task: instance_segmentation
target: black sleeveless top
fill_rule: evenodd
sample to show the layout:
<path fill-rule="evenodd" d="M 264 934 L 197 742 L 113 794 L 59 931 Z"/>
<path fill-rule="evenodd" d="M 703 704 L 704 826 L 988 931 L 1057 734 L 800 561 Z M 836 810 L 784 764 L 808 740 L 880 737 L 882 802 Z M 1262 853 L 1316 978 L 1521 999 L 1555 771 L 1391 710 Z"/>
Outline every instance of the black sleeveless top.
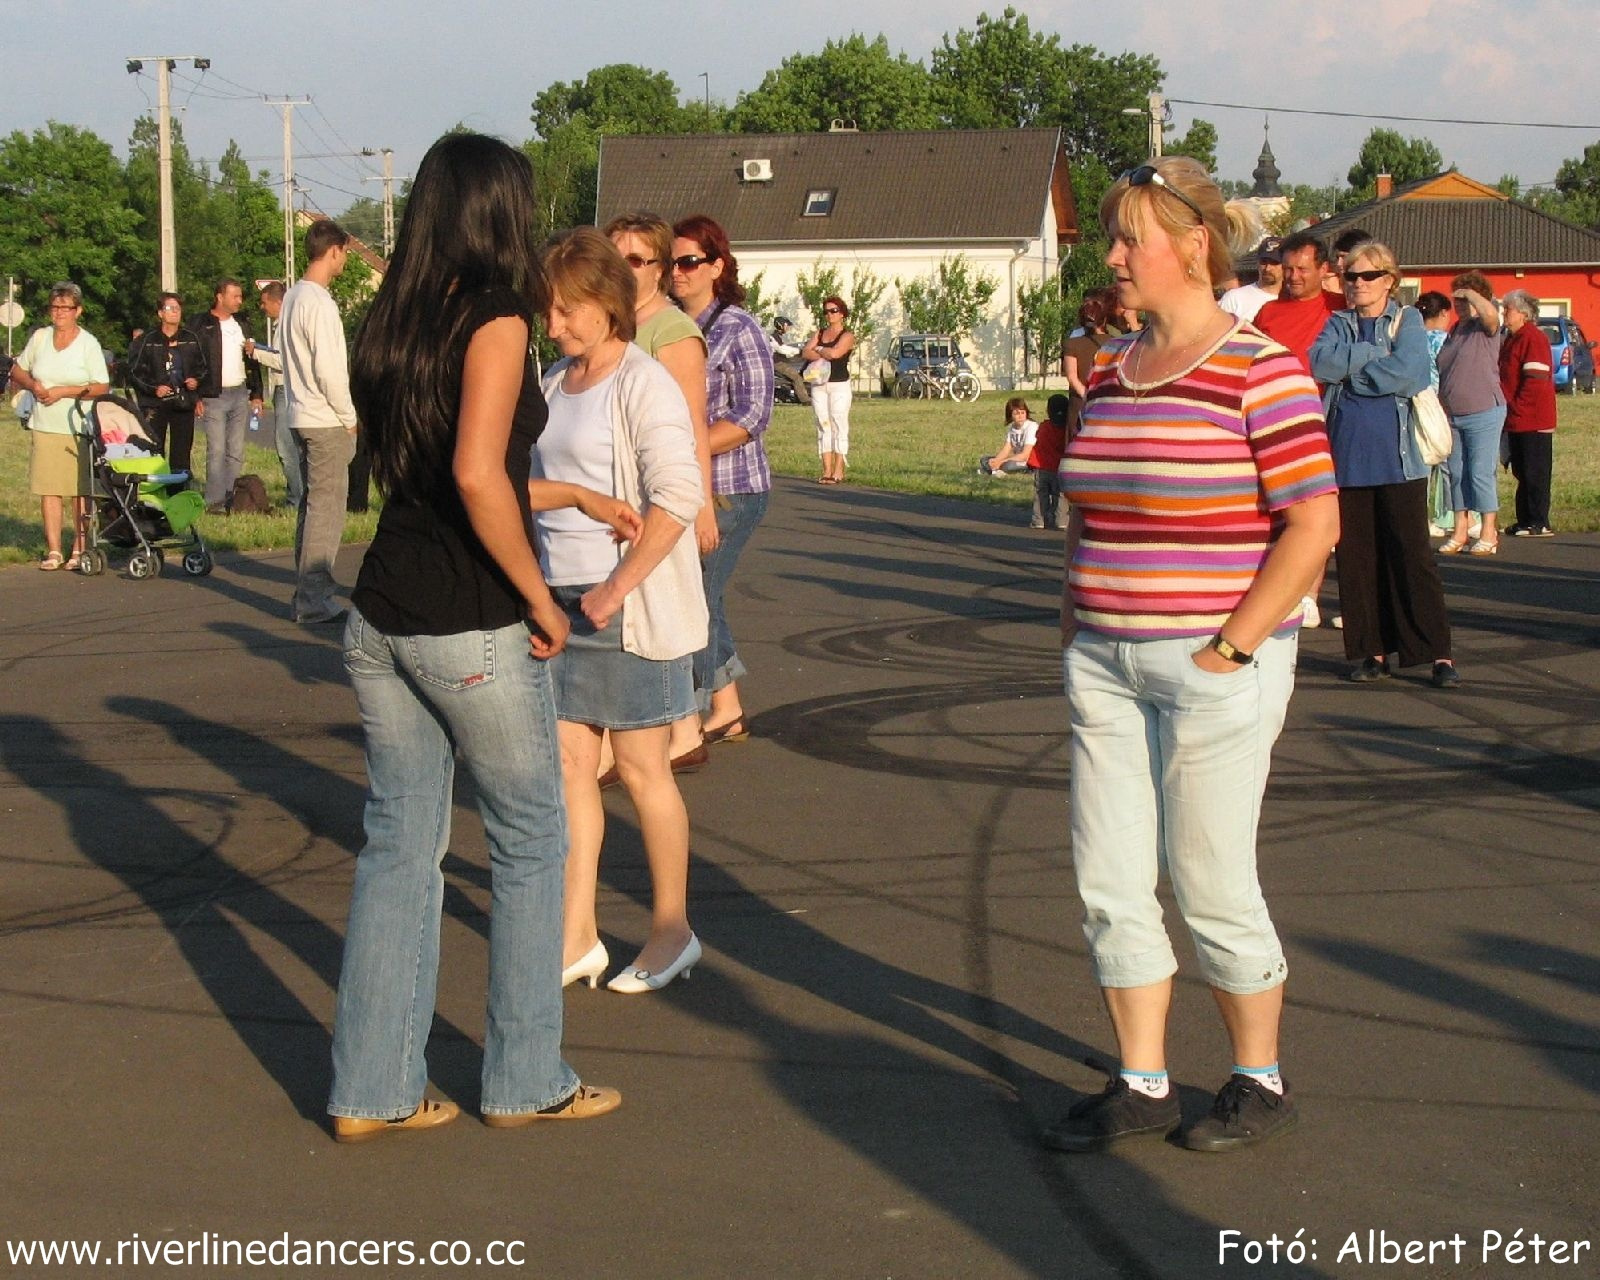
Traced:
<path fill-rule="evenodd" d="M 352 600 L 363 616 L 380 631 L 391 635 L 444 635 L 512 626 L 524 619 L 524 601 L 475 536 L 456 487 L 447 474 L 426 501 L 385 503 L 375 536 L 362 563 Z M 527 362 L 507 444 L 506 471 L 514 490 L 531 547 L 534 541 L 527 489 L 533 445 L 546 424 L 547 410 L 530 356 Z M 461 368 L 471 336 L 486 323 L 508 315 L 532 322 L 526 303 L 509 289 L 488 289 L 465 301 L 472 311 L 458 338 L 459 349 L 449 353 L 455 368 Z M 445 424 L 450 443 L 445 457 L 453 456 L 457 422 Z"/>

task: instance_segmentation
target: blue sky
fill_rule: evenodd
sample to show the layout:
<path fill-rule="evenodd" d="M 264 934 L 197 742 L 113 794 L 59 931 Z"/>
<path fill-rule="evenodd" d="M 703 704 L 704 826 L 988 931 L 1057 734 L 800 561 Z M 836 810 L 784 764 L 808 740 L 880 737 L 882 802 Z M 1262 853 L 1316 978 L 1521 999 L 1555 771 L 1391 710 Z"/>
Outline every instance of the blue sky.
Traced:
<path fill-rule="evenodd" d="M 379 161 L 339 153 L 393 147 L 397 174 L 409 174 L 433 137 L 459 121 L 518 142 L 530 134 L 529 105 L 538 90 L 610 62 L 635 62 L 670 73 L 686 96 L 699 97 L 707 71 L 713 98 L 732 101 L 785 57 L 859 30 L 925 62 L 944 34 L 972 26 L 981 6 L 952 0 L 858 0 L 819 20 L 790 5 L 677 0 L 673 5 L 515 3 L 487 0 L 240 4 L 230 0 L 58 0 L 54 5 L 0 0 L 7 74 L 0 86 L 0 130 L 33 129 L 52 119 L 92 129 L 123 153 L 134 118 L 155 102 L 155 77 L 124 72 L 128 57 L 199 53 L 213 62 L 205 78 L 180 66 L 173 98 L 194 153 L 211 158 L 235 138 L 256 169 L 280 170 L 282 119 L 260 96 L 313 98 L 295 113 L 296 168 L 318 206 L 335 213 L 358 195 L 378 196 Z M 1589 63 L 1600 35 L 1593 0 L 1393 0 L 1354 23 L 1346 7 L 1293 0 L 1267 5 L 1055 1 L 1017 5 L 1034 26 L 1104 50 L 1150 52 L 1162 60 L 1172 98 L 1274 107 L 1600 125 L 1600 89 Z M 1272 141 L 1285 181 L 1340 182 L 1366 132 L 1377 123 L 1431 139 L 1468 174 L 1491 183 L 1511 172 L 1528 184 L 1551 181 L 1561 161 L 1600 139 L 1600 127 L 1583 131 L 1386 122 L 1279 114 L 1272 116 Z M 1263 112 L 1175 106 L 1178 131 L 1200 113 L 1220 130 L 1219 177 L 1247 178 L 1261 145 Z"/>

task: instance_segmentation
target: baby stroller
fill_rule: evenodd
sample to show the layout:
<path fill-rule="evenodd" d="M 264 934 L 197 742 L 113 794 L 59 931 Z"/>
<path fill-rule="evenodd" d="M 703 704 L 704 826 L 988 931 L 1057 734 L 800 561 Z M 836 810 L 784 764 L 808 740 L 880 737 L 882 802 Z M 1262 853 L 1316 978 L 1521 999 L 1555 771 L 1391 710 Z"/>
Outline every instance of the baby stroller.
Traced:
<path fill-rule="evenodd" d="M 183 572 L 196 577 L 211 573 L 215 560 L 193 524 L 205 508 L 202 494 L 182 487 L 189 479 L 187 472 L 174 473 L 148 437 L 145 422 L 133 402 L 108 394 L 79 404 L 82 425 L 80 432 L 89 450 L 92 490 L 81 572 L 92 577 L 109 568 L 108 547 L 131 551 L 127 564 L 129 577 L 143 580 L 158 576 L 164 563 L 164 550 L 182 549 Z"/>

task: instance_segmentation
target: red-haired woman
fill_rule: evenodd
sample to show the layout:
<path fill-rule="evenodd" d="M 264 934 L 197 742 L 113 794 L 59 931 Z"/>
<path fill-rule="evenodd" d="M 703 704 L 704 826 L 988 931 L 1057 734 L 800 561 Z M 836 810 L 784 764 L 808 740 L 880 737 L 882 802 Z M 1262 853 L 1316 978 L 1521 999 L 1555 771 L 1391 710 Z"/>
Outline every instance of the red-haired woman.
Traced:
<path fill-rule="evenodd" d="M 807 361 L 826 360 L 830 366 L 827 382 L 812 386 L 811 403 L 818 427 L 818 448 L 823 470 L 820 483 L 835 484 L 844 481 L 848 450 L 849 413 L 852 399 L 848 361 L 855 344 L 855 337 L 845 324 L 850 312 L 847 305 L 839 296 L 828 296 L 823 303 L 823 326 L 804 347 L 801 357 Z"/>

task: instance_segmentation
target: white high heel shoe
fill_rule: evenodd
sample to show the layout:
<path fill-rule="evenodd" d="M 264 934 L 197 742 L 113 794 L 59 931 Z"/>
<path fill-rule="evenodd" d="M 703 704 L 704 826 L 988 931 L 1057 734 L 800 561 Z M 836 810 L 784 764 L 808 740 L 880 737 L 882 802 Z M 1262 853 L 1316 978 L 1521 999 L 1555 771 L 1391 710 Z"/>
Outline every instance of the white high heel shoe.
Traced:
<path fill-rule="evenodd" d="M 697 936 L 691 933 L 690 939 L 678 956 L 667 968 L 658 973 L 638 968 L 623 971 L 606 984 L 609 990 L 623 994 L 639 994 L 659 990 L 679 976 L 688 981 L 693 967 L 702 958 L 702 948 Z"/>
<path fill-rule="evenodd" d="M 609 954 L 603 942 L 598 942 L 583 956 L 563 970 L 562 983 L 563 988 L 577 981 L 586 979 L 591 990 L 595 989 L 599 979 L 609 965 Z"/>

